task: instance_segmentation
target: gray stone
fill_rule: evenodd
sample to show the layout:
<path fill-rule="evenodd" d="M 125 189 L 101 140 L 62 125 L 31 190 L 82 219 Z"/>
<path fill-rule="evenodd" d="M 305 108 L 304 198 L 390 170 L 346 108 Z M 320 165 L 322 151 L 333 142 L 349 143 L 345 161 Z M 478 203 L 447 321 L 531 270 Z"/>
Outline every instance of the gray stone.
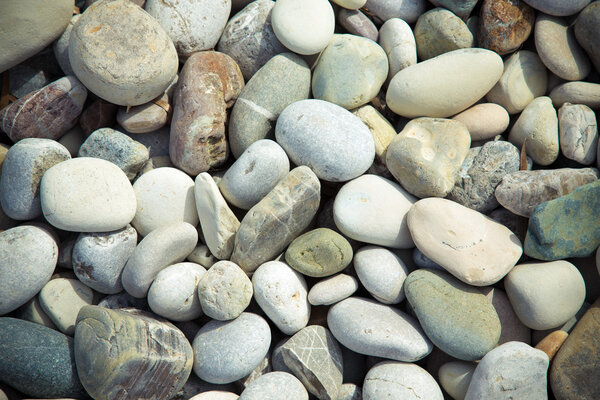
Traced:
<path fill-rule="evenodd" d="M 567 2 L 559 0 L 525 0 L 526 3 L 540 11 L 550 15 L 561 16 L 567 16 L 572 15 L 577 13 L 589 4 L 591 0 L 574 0 Z"/>
<path fill-rule="evenodd" d="M 75 327 L 79 311 L 85 306 L 92 304 L 94 295 L 92 290 L 77 279 L 59 278 L 53 278 L 42 289 L 39 293 L 38 297 L 42 308 L 60 331 L 68 335 L 73 335 L 75 331 Z"/>
<path fill-rule="evenodd" d="M 587 5 L 591 1 L 587 0 L 578 0 L 568 4 L 580 6 L 588 5 L 581 12 L 576 19 L 574 29 L 576 38 L 579 43 L 587 53 L 597 70 L 600 69 L 600 47 L 597 40 L 600 38 L 600 30 L 598 26 L 600 19 L 600 9 L 599 4 L 592 2 L 591 4 Z"/>
<path fill-rule="evenodd" d="M 430 0 L 435 6 L 445 8 L 451 11 L 458 16 L 464 20 L 466 20 L 477 3 L 478 0 Z"/>
<path fill-rule="evenodd" d="M 385 304 L 399 304 L 405 297 L 403 286 L 404 281 L 409 272 L 407 267 L 400 257 L 386 248 L 374 246 L 366 246 L 361 248 L 356 252 L 353 260 L 356 273 L 361 282 L 367 291 L 377 300 Z"/>
<path fill-rule="evenodd" d="M 146 298 L 136 298 L 132 296 L 124 291 L 117 294 L 105 296 L 98 304 L 98 306 L 110 309 L 114 309 L 133 308 L 144 311 L 149 309 Z"/>
<path fill-rule="evenodd" d="M 8 71 L 9 77 L 9 93 L 18 99 L 34 91 L 41 89 L 52 82 L 52 75 L 44 70 L 22 63 L 24 64 L 19 64 L 13 67 Z"/>
<path fill-rule="evenodd" d="M 560 149 L 564 156 L 577 162 L 584 165 L 592 165 L 596 159 L 596 155 L 598 144 L 598 131 L 595 113 L 587 106 L 580 104 L 576 104 L 564 103 L 562 107 L 558 110 L 559 134 Z"/>
<path fill-rule="evenodd" d="M 76 75 L 70 65 L 68 50 L 69 42 L 71 33 L 74 25 L 77 21 L 80 18 L 81 14 L 74 14 L 71 18 L 68 24 L 64 30 L 62 34 L 54 43 L 53 48 L 54 54 L 59 65 L 63 72 L 67 75 Z"/>
<path fill-rule="evenodd" d="M 413 250 L 412 257 L 414 263 L 416 267 L 420 268 L 437 269 L 443 270 L 443 267 L 436 263 L 424 254 L 416 246 Z"/>
<path fill-rule="evenodd" d="M 364 400 L 392 399 L 415 400 L 425 399 L 430 400 L 443 400 L 444 396 L 439 386 L 433 377 L 424 369 L 415 364 L 399 362 L 384 361 L 375 365 L 374 367 L 370 369 L 365 378 L 362 395 Z"/>
<path fill-rule="evenodd" d="M 367 0 L 365 7 L 375 16 L 384 22 L 392 18 L 400 18 L 410 24 L 416 22 L 418 17 L 426 10 L 426 1 L 422 0 L 411 0 L 399 2 L 395 0 Z"/>
<path fill-rule="evenodd" d="M 594 110 L 600 110 L 600 84 L 589 82 L 577 81 L 575 82 L 568 82 L 560 84 L 553 88 L 549 95 L 552 100 L 554 107 L 559 108 L 565 103 L 582 104 L 587 106 Z"/>
<path fill-rule="evenodd" d="M 341 273 L 321 280 L 314 285 L 312 287 L 308 293 L 308 300 L 310 304 L 315 306 L 320 305 L 329 305 L 334 304 L 352 295 L 359 287 L 358 280 L 352 276 Z"/>
<path fill-rule="evenodd" d="M 126 132 L 125 134 L 137 142 L 141 143 L 148 149 L 150 158 L 165 156 L 169 157 L 169 128 L 165 127 L 151 132 L 147 132 L 143 134 L 133 134 Z"/>
<path fill-rule="evenodd" d="M 492 286 L 487 287 L 481 287 L 480 290 L 488 299 L 494 307 L 498 315 L 501 326 L 501 335 L 498 344 L 500 345 L 512 341 L 519 341 L 527 344 L 531 344 L 531 330 L 520 321 L 511 304 L 507 294 L 500 289 Z"/>
<path fill-rule="evenodd" d="M 362 391 L 360 387 L 352 383 L 343 383 L 338 394 L 338 400 L 362 400 Z"/>
<path fill-rule="evenodd" d="M 262 376 L 268 373 L 272 372 L 271 357 L 270 350 L 258 366 L 254 368 L 252 372 L 245 377 L 241 379 L 236 382 L 236 386 L 240 388 L 240 392 L 244 390 L 257 379 Z"/>
<path fill-rule="evenodd" d="M 16 311 L 15 316 L 20 319 L 36 323 L 55 330 L 59 330 L 43 309 L 40 304 L 39 300 L 39 296 L 34 296 L 34 297 L 18 309 Z"/>
<path fill-rule="evenodd" d="M 342 7 L 337 14 L 337 20 L 339 24 L 351 34 L 367 38 L 377 42 L 379 34 L 376 26 L 366 15 L 359 10 L 350 10 Z"/>
<path fill-rule="evenodd" d="M 420 16 L 416 24 L 414 31 L 419 59 L 426 60 L 450 51 L 462 48 L 469 48 L 474 46 L 474 39 L 465 22 L 452 12 L 444 8 L 436 8 L 426 12 Z"/>
<path fill-rule="evenodd" d="M 266 374 L 260 377 L 245 389 L 240 396 L 238 400 L 279 400 L 283 398 L 287 400 L 308 400 L 309 398 L 307 391 L 299 380 L 292 375 L 286 372 L 281 372 L 277 371 Z"/>

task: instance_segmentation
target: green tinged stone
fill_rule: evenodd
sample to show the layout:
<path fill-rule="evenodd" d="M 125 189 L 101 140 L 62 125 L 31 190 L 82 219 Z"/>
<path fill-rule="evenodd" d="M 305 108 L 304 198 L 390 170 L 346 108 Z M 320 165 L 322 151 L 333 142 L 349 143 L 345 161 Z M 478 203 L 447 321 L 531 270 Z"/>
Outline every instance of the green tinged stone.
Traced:
<path fill-rule="evenodd" d="M 527 234 L 524 245 L 525 254 L 536 259 L 549 261 L 574 257 L 586 257 L 592 254 L 600 244 L 600 181 L 595 182 L 582 186 L 567 195 L 539 204 L 530 216 Z"/>

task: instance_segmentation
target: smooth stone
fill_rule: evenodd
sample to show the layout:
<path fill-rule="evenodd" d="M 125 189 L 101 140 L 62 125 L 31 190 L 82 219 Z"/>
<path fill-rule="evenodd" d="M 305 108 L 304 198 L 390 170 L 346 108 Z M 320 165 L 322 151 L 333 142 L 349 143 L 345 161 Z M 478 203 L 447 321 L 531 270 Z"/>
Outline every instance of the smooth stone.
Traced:
<path fill-rule="evenodd" d="M 327 101 L 348 109 L 353 109 L 369 102 L 377 96 L 388 75 L 388 61 L 385 51 L 375 42 L 369 39 L 353 35 L 343 34 L 335 34 L 327 46 L 320 54 L 312 75 L 312 93 L 314 98 Z M 345 72 L 343 74 L 339 73 L 340 70 Z"/>
<path fill-rule="evenodd" d="M 366 1 L 367 0 L 334 0 L 332 1 L 345 9 L 353 10 L 357 10 L 361 8 L 365 5 Z"/>
<path fill-rule="evenodd" d="M 266 139 L 262 139 L 251 144 L 233 164 L 226 171 L 218 186 L 223 196 L 228 202 L 237 207 L 246 210 L 250 209 L 269 193 L 289 172 L 290 164 L 286 153 L 276 142 Z"/>
<path fill-rule="evenodd" d="M 375 148 L 375 156 L 374 165 L 378 165 L 385 168 L 385 155 L 387 148 L 391 142 L 397 135 L 396 131 L 392 124 L 376 109 L 370 105 L 365 105 L 356 109 L 352 110 L 352 113 L 360 119 L 369 129 L 373 137 Z"/>
<path fill-rule="evenodd" d="M 136 206 L 136 196 L 127 176 L 119 167 L 108 161 L 95 158 L 80 157 L 58 163 L 45 172 L 40 182 L 40 198 L 43 215 L 50 224 L 60 229 L 76 232 L 106 232 L 121 229 L 131 222 L 135 214 Z"/>
<path fill-rule="evenodd" d="M 321 280 L 311 287 L 308 293 L 308 300 L 310 304 L 314 306 L 323 305 L 331 305 L 349 297 L 359 288 L 358 280 L 352 276 L 341 273 Z"/>
<path fill-rule="evenodd" d="M 310 316 L 311 308 L 307 298 L 307 285 L 303 276 L 281 261 L 271 261 L 261 265 L 253 274 L 252 279 L 255 300 L 269 318 L 284 334 L 291 335 L 297 332 L 306 326 Z"/>
<path fill-rule="evenodd" d="M 376 246 L 366 246 L 361 248 L 356 252 L 353 260 L 353 264 L 357 275 L 364 288 L 377 300 L 385 304 L 399 304 L 405 297 L 403 287 L 404 280 L 409 273 L 409 271 L 402 259 L 391 251 L 385 248 Z"/>
<path fill-rule="evenodd" d="M 471 141 L 470 135 L 465 125 L 461 122 L 448 119 L 436 118 L 417 118 L 410 121 L 388 146 L 386 154 L 386 165 L 392 174 L 409 193 L 421 198 L 430 196 L 443 197 L 449 193 L 454 186 L 457 174 L 468 152 Z"/>
<path fill-rule="evenodd" d="M 513 398 L 534 399 L 548 399 L 547 380 L 547 374 L 549 363 L 548 355 L 521 342 L 508 342 L 490 351 L 480 362 L 474 372 L 464 400 L 487 399 L 505 399 L 507 395 L 507 388 L 510 388 L 510 394 Z"/>
<path fill-rule="evenodd" d="M 579 104 L 585 105 L 595 110 L 600 109 L 600 84 L 588 82 L 577 81 L 563 83 L 553 88 L 549 95 L 555 107 L 559 108 L 566 103 Z"/>
<path fill-rule="evenodd" d="M 20 319 L 36 323 L 55 330 L 59 330 L 42 308 L 39 301 L 39 296 L 35 296 L 22 306 L 17 309 L 15 313 L 15 316 Z"/>
<path fill-rule="evenodd" d="M 74 342 L 77 370 L 82 383 L 89 395 L 98 400 L 107 400 L 124 396 L 140 399 L 172 398 L 183 386 L 191 372 L 193 361 L 192 348 L 182 332 L 169 322 L 155 318 L 150 314 L 135 310 L 126 311 L 112 310 L 96 306 L 86 306 L 79 313 Z"/>
<path fill-rule="evenodd" d="M 302 383 L 292 374 L 285 372 L 276 371 L 264 375 L 260 377 L 246 388 L 240 395 L 239 400 L 278 400 L 282 398 L 289 400 L 309 400 L 309 395 Z"/>
<path fill-rule="evenodd" d="M 13 103 L 0 110 L 0 130 L 4 131 L 13 142 L 26 138 L 44 138 L 57 140 L 77 124 L 78 118 L 82 112 L 87 95 L 87 90 L 78 79 L 73 76 L 66 76 L 55 81 L 38 90 L 29 93 Z"/>
<path fill-rule="evenodd" d="M 534 348 L 541 350 L 546 353 L 550 360 L 551 361 L 560 349 L 570 334 L 562 330 L 556 330 L 551 333 L 539 342 Z"/>
<path fill-rule="evenodd" d="M 240 398 L 237 394 L 230 392 L 212 390 L 211 391 L 203 392 L 196 395 L 190 398 L 189 400 L 237 400 Z"/>
<path fill-rule="evenodd" d="M 584 165 L 592 165 L 596 159 L 596 153 L 598 146 L 598 131 L 595 113 L 587 106 L 580 104 L 576 104 L 564 103 L 558 111 L 559 135 L 560 148 L 563 155 L 568 158 Z"/>
<path fill-rule="evenodd" d="M 424 268 L 444 270 L 442 267 L 430 259 L 417 248 L 415 247 L 412 252 L 412 258 L 415 267 L 420 268 Z"/>
<path fill-rule="evenodd" d="M 70 65 L 68 50 L 69 42 L 71 33 L 74 25 L 77 21 L 80 18 L 81 14 L 74 14 L 71 18 L 69 22 L 64 30 L 58 39 L 54 42 L 53 47 L 54 54 L 57 61 L 61 69 L 65 75 L 76 75 Z"/>
<path fill-rule="evenodd" d="M 437 7 L 445 8 L 449 10 L 464 20 L 470 15 L 478 0 L 431 0 L 430 2 Z"/>
<path fill-rule="evenodd" d="M 176 50 L 169 36 L 157 21 L 135 4 L 127 0 L 100 0 L 91 5 L 73 27 L 69 43 L 69 59 L 74 73 L 87 88 L 99 97 L 114 104 L 128 106 L 143 104 L 161 95 L 166 89 L 177 73 L 178 61 Z"/>
<path fill-rule="evenodd" d="M 583 80 L 591 71 L 591 64 L 585 52 L 577 42 L 573 28 L 566 19 L 543 14 L 539 14 L 536 20 L 535 27 L 535 43 L 536 49 L 541 60 L 550 71 L 559 77 L 566 80 L 571 81 Z"/>
<path fill-rule="evenodd" d="M 406 214 L 416 199 L 397 183 L 376 175 L 366 174 L 347 183 L 341 188 L 335 198 L 333 209 L 333 216 L 336 226 L 347 237 L 367 243 L 394 248 L 412 248 L 414 244 L 406 222 Z"/>
<path fill-rule="evenodd" d="M 199 244 L 187 257 L 187 260 L 201 265 L 207 269 L 208 269 L 218 261 L 215 258 L 210 252 L 207 246 L 203 244 Z"/>
<path fill-rule="evenodd" d="M 537 54 L 527 50 L 522 50 L 513 54 L 504 61 L 504 71 L 499 80 L 491 90 L 487 93 L 486 98 L 489 102 L 498 104 L 503 107 L 511 114 L 519 113 L 525 109 L 527 105 L 536 98 L 545 94 L 547 87 L 547 75 L 546 68 Z"/>
<path fill-rule="evenodd" d="M 387 81 L 388 85 L 397 72 L 417 63 L 417 52 L 416 41 L 412 30 L 408 23 L 402 19 L 398 18 L 391 18 L 382 25 L 379 31 L 379 43 L 383 48 L 387 54 L 389 65 L 389 71 Z"/>
<path fill-rule="evenodd" d="M 362 400 L 362 388 L 352 383 L 344 383 L 340 388 L 338 395 L 338 400 Z"/>
<path fill-rule="evenodd" d="M 79 124 L 83 131 L 86 137 L 96 130 L 115 125 L 116 117 L 118 106 L 115 104 L 111 103 L 99 98 L 97 98 L 87 107 L 85 109 L 82 113 L 79 120 Z"/>
<path fill-rule="evenodd" d="M 497 345 L 501 332 L 501 325 L 498 315 L 491 303 L 478 289 L 459 281 L 448 273 L 436 270 L 426 269 L 420 269 L 409 274 L 404 283 L 406 297 L 412 307 L 429 339 L 444 352 L 458 359 L 468 361 L 478 360 Z"/>
<path fill-rule="evenodd" d="M 28 396 L 42 398 L 57 398 L 64 397 L 85 398 L 86 392 L 80 383 L 73 354 L 73 339 L 57 331 L 35 323 L 13 318 L 0 318 L 0 381 L 18 390 Z"/>
<path fill-rule="evenodd" d="M 16 309 L 26 303 L 39 292 L 50 279 L 57 263 L 58 253 L 58 244 L 50 231 L 41 227 L 30 225 L 23 225 L 0 232 L 0 315 L 6 314 Z"/>
<path fill-rule="evenodd" d="M 432 400 L 443 400 L 444 396 L 438 384 L 435 380 L 426 370 L 415 364 L 401 362 L 385 361 L 377 364 L 370 369 L 366 375 L 362 390 L 362 396 L 363 400 L 375 400 L 387 398 L 392 399 L 415 400 L 425 399 Z"/>
<path fill-rule="evenodd" d="M 72 267 L 78 279 L 87 286 L 101 293 L 108 294 L 116 294 L 123 290 L 121 282 L 121 273 L 127 261 L 134 251 L 137 244 L 137 231 L 129 225 L 117 231 L 101 233 L 81 233 L 73 244 L 72 253 Z"/>
<path fill-rule="evenodd" d="M 253 288 L 252 283 L 248 277 L 241 268 L 234 263 L 223 260 L 212 265 L 200 280 L 197 289 L 201 307 L 205 315 L 216 320 L 230 320 L 238 317 L 249 305 L 253 295 Z"/>
<path fill-rule="evenodd" d="M 123 129 L 131 133 L 143 133 L 152 132 L 161 128 L 167 124 L 170 114 L 171 107 L 168 102 L 168 97 L 165 93 L 157 102 L 153 101 L 144 104 L 131 107 L 119 107 L 116 116 L 116 120 Z"/>
<path fill-rule="evenodd" d="M 474 37 L 463 20 L 450 11 L 444 8 L 434 8 L 421 15 L 417 21 L 414 31 L 418 56 L 421 61 L 429 59 L 453 50 L 465 48 L 470 48 L 474 46 Z"/>
<path fill-rule="evenodd" d="M 527 39 L 533 31 L 535 20 L 535 13 L 533 9 L 523 2 L 516 0 L 484 0 L 481 7 L 479 19 L 479 28 L 477 34 L 478 46 L 494 51 L 501 55 L 505 55 L 513 52 L 519 48 Z"/>
<path fill-rule="evenodd" d="M 531 330 L 521 322 L 514 310 L 506 293 L 499 288 L 491 287 L 481 287 L 479 289 L 493 305 L 498 315 L 501 326 L 501 335 L 498 344 L 500 345 L 512 341 L 519 341 L 527 344 L 531 344 Z"/>
<path fill-rule="evenodd" d="M 564 2 L 559 0 L 523 0 L 529 5 L 544 13 L 557 16 L 567 16 L 572 15 L 577 13 L 589 4 L 591 0 L 573 0 L 568 2 Z"/>
<path fill-rule="evenodd" d="M 141 236 L 145 236 L 156 229 L 180 222 L 187 222 L 193 226 L 197 225 L 199 220 L 194 198 L 194 182 L 187 174 L 175 168 L 167 167 L 152 169 L 138 178 L 133 185 L 137 201 L 137 207 L 135 216 L 131 222 Z"/>
<path fill-rule="evenodd" d="M 338 394 L 342 384 L 343 372 L 342 352 L 339 345 L 329 330 L 321 326 L 313 325 L 304 328 L 293 335 L 281 348 L 281 352 L 285 364 L 304 385 L 310 393 L 323 400 L 338 400 Z"/>
<path fill-rule="evenodd" d="M 600 7 L 594 2 L 588 5 L 589 0 L 578 0 L 573 3 L 577 3 L 582 6 L 587 5 L 580 13 L 575 21 L 574 28 L 575 36 L 579 44 L 584 49 L 598 71 L 600 65 L 600 47 L 597 42 L 600 37 L 600 29 L 598 29 L 598 23 L 600 20 Z"/>
<path fill-rule="evenodd" d="M 369 299 L 357 297 L 350 297 L 330 307 L 327 317 L 328 326 L 335 338 L 345 347 L 360 354 L 409 362 L 420 360 L 429 354 L 432 350 L 433 346 L 421 328 L 417 320 L 396 308 Z"/>
<path fill-rule="evenodd" d="M 373 137 L 368 129 L 359 118 L 340 106 L 319 99 L 311 99 L 298 101 L 286 107 L 277 120 L 275 135 L 277 141 L 287 153 L 291 161 L 298 165 L 308 165 L 320 179 L 333 182 L 343 182 L 357 177 L 364 173 L 372 164 L 375 154 Z M 324 120 L 330 121 L 327 125 L 323 125 Z"/>
<path fill-rule="evenodd" d="M 273 348 L 271 356 L 272 367 L 273 371 L 280 371 L 288 373 L 293 375 L 293 372 L 285 365 L 281 351 L 282 347 L 289 338 L 289 336 L 285 336 L 284 339 L 280 340 Z"/>
<path fill-rule="evenodd" d="M 567 195 L 542 203 L 535 208 L 530 217 L 526 238 L 524 244 L 524 251 L 526 255 L 541 260 L 554 260 L 572 257 L 584 257 L 592 255 L 600 244 L 600 233 L 595 222 L 595 217 L 598 213 L 600 208 L 600 181 L 594 182 L 581 186 Z"/>
<path fill-rule="evenodd" d="M 471 137 L 471 142 L 490 139 L 505 132 L 508 127 L 510 122 L 510 118 L 506 109 L 498 104 L 492 103 L 481 103 L 475 105 L 460 113 L 451 118 L 464 123 Z"/>
<path fill-rule="evenodd" d="M 114 309 L 133 308 L 144 311 L 148 310 L 148 306 L 146 298 L 136 298 L 124 291 L 113 295 L 109 295 L 105 297 L 99 302 L 98 301 L 98 306 L 110 309 Z"/>
<path fill-rule="evenodd" d="M 169 157 L 169 130 L 167 126 L 154 131 L 141 134 L 133 134 L 126 131 L 124 133 L 136 141 L 143 144 L 149 150 L 149 156 L 153 159 L 160 156 L 164 156 Z"/>
<path fill-rule="evenodd" d="M 407 118 L 423 116 L 445 118 L 465 110 L 483 97 L 496 83 L 502 75 L 503 69 L 502 59 L 494 52 L 483 49 L 459 49 L 441 55 L 406 68 L 397 73 L 391 81 L 386 96 L 387 105 L 394 113 Z"/>
<path fill-rule="evenodd" d="M 529 217 L 534 210 L 539 204 L 567 195 L 579 187 L 596 181 L 599 177 L 598 170 L 594 168 L 559 168 L 561 169 L 522 171 L 518 171 L 505 175 L 495 191 L 495 195 L 498 201 L 503 207 L 520 216 Z"/>
<path fill-rule="evenodd" d="M 231 261 L 237 264 L 247 273 L 251 273 L 263 263 L 272 259 L 283 252 L 288 245 L 307 228 L 311 221 L 318 211 L 320 200 L 320 183 L 316 175 L 306 166 L 296 167 L 266 195 L 263 199 L 247 212 L 238 229 L 235 239 Z"/>
<path fill-rule="evenodd" d="M 192 344 L 194 352 L 194 365 L 193 369 L 196 375 L 207 382 L 220 384 L 233 382 L 246 376 L 263 360 L 269 349 L 271 338 L 270 328 L 266 321 L 258 315 L 244 312 L 234 320 L 228 321 L 219 321 L 213 320 L 204 325 L 197 333 Z"/>
<path fill-rule="evenodd" d="M 303 55 L 309 55 L 318 53 L 327 46 L 334 34 L 335 16 L 331 4 L 325 0 L 309 0 L 299 3 L 294 0 L 278 0 L 272 10 L 271 18 L 273 30 L 276 36 L 283 45 L 294 52 Z"/>
<path fill-rule="evenodd" d="M 231 9 L 231 0 L 222 0 L 216 1 L 210 0 L 188 1 L 169 4 L 159 0 L 147 0 L 144 9 L 162 26 L 173 42 L 179 56 L 184 57 L 188 56 L 195 52 L 211 49 L 215 47 L 227 22 Z"/>
<path fill-rule="evenodd" d="M 564 260 L 550 262 L 538 263 L 526 263 L 517 265 L 507 276 L 504 282 L 505 289 L 515 312 L 523 324 L 533 329 L 541 330 L 559 327 L 573 317 L 585 300 L 585 283 L 580 273 L 575 266 Z"/>
<path fill-rule="evenodd" d="M 283 110 L 294 102 L 309 98 L 311 82 L 311 74 L 308 65 L 300 56 L 291 53 L 277 54 L 272 58 L 251 77 L 242 91 L 233 107 L 229 123 L 228 132 L 231 151 L 236 158 L 240 158 L 244 151 L 253 143 L 262 139 L 273 139 L 276 121 Z"/>
<path fill-rule="evenodd" d="M 488 142 L 480 147 L 472 147 L 469 152 L 459 171 L 455 185 L 448 195 L 448 199 L 479 212 L 486 213 L 496 208 L 499 204 L 494 195 L 496 188 L 504 176 L 520 169 L 520 152 L 512 143 L 502 140 Z"/>
<path fill-rule="evenodd" d="M 350 34 L 363 37 L 377 42 L 379 35 L 376 25 L 363 13 L 357 9 L 351 9 L 341 8 L 337 14 L 337 22 Z"/>
<path fill-rule="evenodd" d="M 410 24 L 416 22 L 418 18 L 426 10 L 426 1 L 422 0 L 404 0 L 400 1 L 392 0 L 367 0 L 364 6 L 372 15 L 385 22 L 393 18 L 398 18 L 403 20 Z"/>
<path fill-rule="evenodd" d="M 170 265 L 183 261 L 196 246 L 198 239 L 198 232 L 191 224 L 180 222 L 156 229 L 149 233 L 137 246 L 125 265 L 122 274 L 122 285 L 127 292 L 137 298 L 145 297 L 156 275 L 163 269 Z"/>
<path fill-rule="evenodd" d="M 453 400 L 464 400 L 466 394 L 474 372 L 476 367 L 475 363 L 460 361 L 450 361 L 441 366 L 438 372 L 439 381 L 441 386 L 450 396 Z"/>
<path fill-rule="evenodd" d="M 76 279 L 57 278 L 51 280 L 43 287 L 39 293 L 39 299 L 41 307 L 61 332 L 71 336 L 74 335 L 78 312 L 85 306 L 92 304 L 93 298 L 93 290 Z"/>
<path fill-rule="evenodd" d="M 39 190 L 40 181 L 45 171 L 56 164 L 71 158 L 67 149 L 55 141 L 48 139 L 26 138 L 11 146 L 1 164 L 0 187 L 0 204 L 5 214 L 12 219 L 21 220 L 33 219 L 42 215 Z"/>

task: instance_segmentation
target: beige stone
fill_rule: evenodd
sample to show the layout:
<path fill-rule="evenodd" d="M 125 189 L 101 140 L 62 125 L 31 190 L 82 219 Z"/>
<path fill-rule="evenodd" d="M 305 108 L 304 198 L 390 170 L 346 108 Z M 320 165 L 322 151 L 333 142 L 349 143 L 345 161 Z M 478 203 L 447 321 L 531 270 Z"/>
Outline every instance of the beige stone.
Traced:
<path fill-rule="evenodd" d="M 395 138 L 397 134 L 395 129 L 389 121 L 371 105 L 365 105 L 352 111 L 369 129 L 373 137 L 375 146 L 376 162 L 385 165 L 385 153 L 391 141 Z"/>
<path fill-rule="evenodd" d="M 504 133 L 508 127 L 510 120 L 508 112 L 500 105 L 493 103 L 483 103 L 477 104 L 451 118 L 464 123 L 468 130 L 472 141 L 476 141 L 490 139 L 497 135 Z"/>

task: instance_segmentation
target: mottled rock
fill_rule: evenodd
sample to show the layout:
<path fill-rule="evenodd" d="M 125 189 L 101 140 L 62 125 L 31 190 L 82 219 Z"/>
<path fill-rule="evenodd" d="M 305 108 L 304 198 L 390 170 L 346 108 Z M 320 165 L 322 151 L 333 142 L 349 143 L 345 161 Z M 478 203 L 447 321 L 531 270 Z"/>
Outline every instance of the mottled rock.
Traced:
<path fill-rule="evenodd" d="M 508 127 L 510 122 L 510 118 L 507 110 L 498 104 L 492 103 L 479 103 L 456 115 L 452 119 L 457 120 L 465 124 L 471 137 L 471 142 L 476 141 L 490 139 L 497 135 L 504 133 Z"/>
<path fill-rule="evenodd" d="M 444 8 L 436 8 L 426 12 L 420 16 L 415 26 L 414 33 L 416 41 L 418 55 L 420 60 L 426 60 L 456 49 L 467 48 L 473 47 L 474 43 L 473 35 L 469 30 L 466 24 L 460 18 L 450 11 Z"/>
<path fill-rule="evenodd" d="M 404 281 L 409 272 L 407 267 L 401 259 L 401 258 L 386 248 L 374 246 L 366 246 L 359 249 L 354 256 L 353 262 L 356 273 L 361 282 L 367 291 L 377 300 L 385 304 L 396 304 L 401 302 L 405 298 L 403 287 Z"/>
<path fill-rule="evenodd" d="M 375 400 L 387 398 L 413 400 L 425 399 L 432 400 L 442 400 L 444 396 L 439 386 L 433 377 L 424 369 L 415 364 L 399 362 L 385 361 L 375 365 L 374 367 L 370 369 L 365 378 L 362 395 L 364 400 Z"/>
<path fill-rule="evenodd" d="M 98 129 L 113 126 L 115 123 L 118 106 L 99 98 L 91 103 L 81 114 L 79 122 L 84 134 L 87 136 Z"/>
<path fill-rule="evenodd" d="M 535 20 L 535 13 L 533 9 L 523 2 L 516 0 L 484 0 L 481 7 L 479 21 L 479 28 L 477 36 L 479 46 L 492 50 L 501 55 L 505 55 L 514 51 L 522 45 L 532 32 Z"/>
<path fill-rule="evenodd" d="M 591 165 L 596 159 L 596 152 L 598 145 L 598 132 L 595 114 L 589 107 L 581 104 L 576 104 L 564 103 L 562 107 L 558 110 L 559 134 L 559 141 L 562 154 L 566 157 L 584 165 Z"/>
<path fill-rule="evenodd" d="M 338 302 L 350 296 L 358 289 L 359 285 L 357 279 L 350 275 L 342 274 L 338 274 L 321 280 L 314 285 L 313 286 L 308 293 L 308 300 L 310 304 L 315 306 L 320 305 L 330 305 Z"/>
<path fill-rule="evenodd" d="M 531 330 L 521 322 L 514 310 L 506 293 L 501 290 L 501 289 L 493 287 L 481 287 L 479 290 L 484 294 L 494 307 L 498 315 L 501 326 L 501 335 L 498 344 L 500 345 L 512 341 L 516 341 L 531 344 Z"/>
<path fill-rule="evenodd" d="M 368 0 L 364 6 L 374 16 L 385 22 L 393 18 L 400 18 L 410 24 L 416 22 L 418 17 L 426 10 L 426 1 L 422 0 L 404 0 L 399 2 L 394 0 Z"/>
<path fill-rule="evenodd" d="M 574 30 L 577 41 L 586 52 L 597 70 L 600 69 L 600 47 L 598 44 L 598 40 L 600 37 L 600 30 L 598 24 L 600 20 L 600 5 L 594 2 L 588 5 L 589 0 L 578 0 L 568 4 L 576 5 L 580 7 L 586 6 L 580 13 L 575 21 Z M 563 4 L 554 1 L 559 7 Z M 577 11 L 568 13 L 567 15 L 573 14 Z"/>
<path fill-rule="evenodd" d="M 600 84 L 589 82 L 576 81 L 563 83 L 553 88 L 549 95 L 552 100 L 553 104 L 556 108 L 560 108 L 565 103 L 580 104 L 585 105 L 595 110 L 600 109 Z"/>
<path fill-rule="evenodd" d="M 363 13 L 357 9 L 351 9 L 341 8 L 337 14 L 337 21 L 348 33 L 359 36 L 364 37 L 377 42 L 379 33 L 374 23 Z"/>
<path fill-rule="evenodd" d="M 246 388 L 240 395 L 239 400 L 277 400 L 283 397 L 289 400 L 309 400 L 309 395 L 302 383 L 293 375 L 289 373 L 276 371 L 264 375 L 260 377 Z"/>
<path fill-rule="evenodd" d="M 58 278 L 50 280 L 39 292 L 39 300 L 42 308 L 60 331 L 68 335 L 73 335 L 75 331 L 75 327 L 78 313 L 84 306 L 91 305 L 93 300 L 93 291 L 77 279 Z"/>
<path fill-rule="evenodd" d="M 381 27 L 379 33 L 379 43 L 384 49 L 388 57 L 389 65 L 389 71 L 387 81 L 388 84 L 396 73 L 405 68 L 417 63 L 417 51 L 415 38 L 411 27 L 403 20 L 399 18 L 392 18 L 385 22 Z"/>

